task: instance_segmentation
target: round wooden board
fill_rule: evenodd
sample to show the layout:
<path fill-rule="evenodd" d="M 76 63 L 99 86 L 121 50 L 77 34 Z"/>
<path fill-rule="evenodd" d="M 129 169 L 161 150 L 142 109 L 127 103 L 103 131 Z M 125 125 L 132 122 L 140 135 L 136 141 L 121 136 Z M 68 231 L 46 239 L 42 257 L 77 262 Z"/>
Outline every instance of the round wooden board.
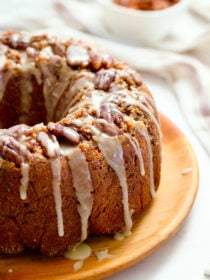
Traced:
<path fill-rule="evenodd" d="M 176 232 L 185 219 L 191 208 L 197 192 L 198 180 L 198 171 L 196 159 L 190 145 L 185 137 L 176 126 L 165 117 L 161 115 L 161 120 L 163 135 L 163 154 L 162 175 L 161 184 L 156 198 L 148 208 L 144 212 L 135 226 L 131 236 L 121 241 L 117 241 L 110 237 L 91 237 L 86 243 L 90 245 L 93 251 L 108 249 L 108 252 L 114 257 L 98 262 L 94 253 L 85 261 L 83 266 L 78 272 L 73 272 L 73 262 L 62 257 L 56 258 L 48 258 L 33 254 L 26 254 L 14 257 L 4 256 L 0 256 L 0 280 L 8 279 L 13 280 L 19 279 L 24 280 L 60 280 L 101 279 L 120 271 L 140 261 L 154 251 L 170 237 Z M 182 174 L 186 168 L 192 168 L 192 172 L 186 174 Z"/>

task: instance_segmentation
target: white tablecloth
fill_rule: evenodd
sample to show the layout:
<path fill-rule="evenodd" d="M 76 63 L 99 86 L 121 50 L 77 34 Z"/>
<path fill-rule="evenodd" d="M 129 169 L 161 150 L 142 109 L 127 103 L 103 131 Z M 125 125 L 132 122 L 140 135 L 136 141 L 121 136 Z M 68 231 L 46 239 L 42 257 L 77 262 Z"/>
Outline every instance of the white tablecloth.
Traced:
<path fill-rule="evenodd" d="M 192 146 L 198 161 L 200 173 L 199 191 L 193 208 L 186 221 L 178 233 L 165 243 L 161 248 L 141 262 L 107 279 L 112 280 L 122 280 L 126 279 L 139 280 L 175 280 L 179 279 L 188 280 L 203 280 L 208 278 L 203 274 L 206 268 L 210 270 L 210 165 L 209 159 L 210 137 L 210 67 L 210 52 L 208 35 L 202 46 L 197 46 L 197 37 L 192 43 L 193 47 L 189 49 L 189 40 L 185 46 L 185 54 L 177 54 L 167 51 L 128 46 L 123 43 L 114 42 L 114 38 L 109 38 L 103 31 L 99 24 L 94 26 L 94 20 L 99 20 L 97 10 L 92 9 L 92 17 L 87 8 L 85 13 L 78 19 L 78 11 L 85 10 L 80 1 L 73 0 L 49 1 L 8 0 L 0 2 L 0 30 L 15 29 L 36 32 L 40 30 L 64 36 L 74 35 L 102 45 L 119 58 L 126 60 L 141 71 L 143 77 L 146 81 L 153 93 L 160 110 L 174 122 L 185 134 Z M 208 1 L 197 1 L 198 7 L 206 18 L 206 28 L 209 28 L 208 18 L 210 14 L 205 6 Z M 85 26 L 88 31 L 94 35 L 102 35 L 105 39 L 91 36 L 80 32 Z M 183 67 L 184 62 L 186 75 L 184 80 L 177 74 Z M 178 44 L 173 51 L 184 51 Z M 198 85 L 201 90 L 200 96 L 195 90 Z M 201 108 L 205 105 L 206 110 L 203 116 Z M 59 13 L 57 9 L 59 6 L 63 12 Z M 84 1 L 90 5 L 94 1 Z M 164 63 L 160 58 L 164 56 Z M 66 9 L 62 9 L 66 4 Z M 189 69 L 194 69 L 192 73 Z M 198 109 L 196 104 L 200 104 Z"/>

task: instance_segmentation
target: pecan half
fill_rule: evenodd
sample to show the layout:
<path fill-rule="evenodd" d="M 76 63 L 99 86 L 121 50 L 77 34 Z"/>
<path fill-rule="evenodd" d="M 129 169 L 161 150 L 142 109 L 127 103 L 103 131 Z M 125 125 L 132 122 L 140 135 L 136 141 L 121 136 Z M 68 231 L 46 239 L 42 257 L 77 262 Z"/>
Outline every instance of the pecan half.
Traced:
<path fill-rule="evenodd" d="M 0 144 L 1 142 L 0 149 L 0 153 L 2 157 L 3 158 L 9 161 L 11 161 L 18 165 L 24 160 L 24 159 L 29 157 L 30 153 L 24 144 L 21 143 L 15 139 L 13 137 L 4 135 L 0 137 Z"/>
<path fill-rule="evenodd" d="M 76 131 L 69 127 L 65 126 L 62 125 L 62 124 L 50 122 L 47 126 L 48 130 L 53 134 L 57 136 L 63 137 L 70 141 L 73 144 L 78 144 L 80 141 L 80 136 Z"/>
<path fill-rule="evenodd" d="M 98 89 L 104 90 L 104 91 L 108 90 L 112 82 L 115 80 L 116 76 L 116 71 L 114 69 L 110 69 L 106 70 L 107 69 L 102 69 L 96 73 L 94 81 L 95 87 Z"/>
<path fill-rule="evenodd" d="M 12 148 L 8 146 L 3 146 L 5 147 L 0 147 L 0 154 L 2 158 L 8 161 L 14 162 L 16 166 L 17 165 L 20 166 L 20 165 L 22 161 L 22 160 L 21 156 L 17 153 L 17 151 Z"/>
<path fill-rule="evenodd" d="M 122 130 L 118 128 L 115 124 L 107 122 L 107 121 L 102 119 L 98 119 L 94 121 L 93 124 L 96 127 L 104 133 L 110 136 L 114 136 L 123 134 L 122 133 Z"/>
<path fill-rule="evenodd" d="M 122 123 L 123 119 L 123 115 L 119 110 L 115 104 L 109 103 L 105 103 L 101 105 L 100 112 L 100 117 L 106 120 L 107 122 L 112 123 L 114 122 L 115 124 L 120 125 Z"/>

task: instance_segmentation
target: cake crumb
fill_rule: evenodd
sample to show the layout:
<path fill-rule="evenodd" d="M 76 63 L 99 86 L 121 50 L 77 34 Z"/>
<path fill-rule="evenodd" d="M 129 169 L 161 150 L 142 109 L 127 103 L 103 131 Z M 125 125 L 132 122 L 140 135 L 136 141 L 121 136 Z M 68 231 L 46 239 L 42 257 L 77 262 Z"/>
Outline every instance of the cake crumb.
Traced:
<path fill-rule="evenodd" d="M 94 253 L 96 256 L 98 260 L 98 262 L 99 262 L 105 259 L 111 258 L 114 256 L 108 253 L 108 249 L 104 249 L 106 250 L 96 251 Z"/>
<path fill-rule="evenodd" d="M 11 269 L 10 267 L 8 270 L 8 273 L 12 273 L 13 271 L 12 267 Z"/>
<path fill-rule="evenodd" d="M 188 174 L 192 172 L 192 167 L 190 167 L 188 168 L 182 169 L 182 174 L 183 176 Z"/>
<path fill-rule="evenodd" d="M 85 261 L 81 260 L 76 262 L 73 264 L 73 271 L 75 272 L 81 269 L 84 263 L 84 262 Z"/>

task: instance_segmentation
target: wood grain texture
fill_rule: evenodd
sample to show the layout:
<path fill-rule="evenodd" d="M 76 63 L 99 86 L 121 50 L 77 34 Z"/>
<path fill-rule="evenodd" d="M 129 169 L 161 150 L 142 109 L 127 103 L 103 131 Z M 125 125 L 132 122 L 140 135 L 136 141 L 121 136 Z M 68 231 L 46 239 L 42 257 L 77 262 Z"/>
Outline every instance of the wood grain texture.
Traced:
<path fill-rule="evenodd" d="M 56 258 L 47 258 L 39 255 L 31 254 L 26 254 L 18 256 L 0 256 L 0 280 L 14 280 L 18 279 L 25 280 L 60 280 L 101 279 L 120 271 L 140 261 L 153 252 L 177 231 L 187 216 L 193 204 L 197 192 L 198 182 L 198 171 L 197 162 L 192 149 L 188 141 L 180 130 L 164 116 L 161 116 L 162 129 L 163 133 L 163 157 L 161 183 L 156 199 L 152 203 L 143 213 L 134 227 L 133 232 L 131 236 L 121 241 L 117 241 L 110 237 L 90 237 L 86 243 L 90 245 L 93 251 L 109 249 L 109 254 L 113 255 L 112 258 L 103 260 L 98 262 L 94 253 L 85 261 L 83 267 L 78 272 L 73 272 L 73 262 L 62 257 Z M 192 171 L 184 175 L 181 173 L 187 168 L 192 168 Z"/>

